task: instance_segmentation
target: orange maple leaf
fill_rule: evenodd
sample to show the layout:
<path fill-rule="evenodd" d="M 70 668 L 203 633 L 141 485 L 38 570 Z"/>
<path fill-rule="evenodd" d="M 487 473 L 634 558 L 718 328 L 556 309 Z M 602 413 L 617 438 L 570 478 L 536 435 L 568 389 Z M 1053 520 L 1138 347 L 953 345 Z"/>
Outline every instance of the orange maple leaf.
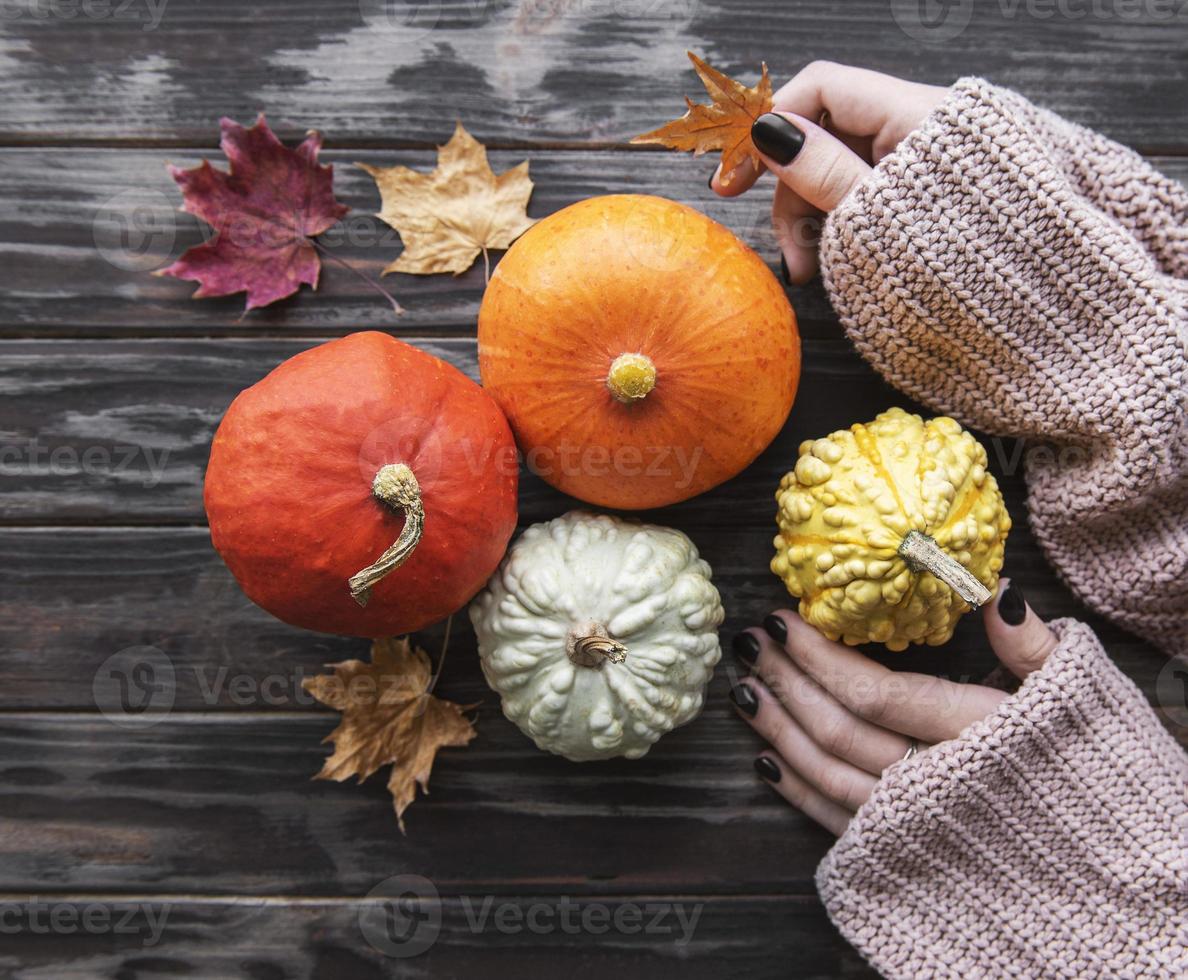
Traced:
<path fill-rule="evenodd" d="M 324 741 L 334 741 L 335 749 L 315 778 L 341 782 L 353 775 L 362 781 L 384 765 L 392 764 L 388 785 L 401 833 L 405 830 L 402 815 L 415 798 L 417 784 L 427 793 L 431 766 L 440 747 L 465 746 L 477 733 L 464 713 L 475 706 L 462 706 L 436 698 L 429 692 L 433 682 L 428 654 L 403 639 L 377 639 L 372 644 L 371 663 L 353 659 L 332 666 L 332 673 L 305 679 L 302 686 L 320 702 L 342 713 L 342 721 Z"/>
<path fill-rule="evenodd" d="M 751 126 L 758 117 L 771 110 L 773 103 L 772 90 L 766 64 L 762 64 L 761 78 L 757 86 L 749 88 L 719 72 L 690 51 L 688 56 L 712 100 L 710 105 L 695 103 L 686 97 L 687 111 L 685 115 L 650 132 L 634 137 L 630 142 L 638 144 L 658 144 L 681 151 L 692 151 L 696 156 L 711 150 L 721 150 L 721 182 L 728 183 L 730 173 L 747 158 L 759 170 L 762 165 L 760 157 L 750 138 Z"/>

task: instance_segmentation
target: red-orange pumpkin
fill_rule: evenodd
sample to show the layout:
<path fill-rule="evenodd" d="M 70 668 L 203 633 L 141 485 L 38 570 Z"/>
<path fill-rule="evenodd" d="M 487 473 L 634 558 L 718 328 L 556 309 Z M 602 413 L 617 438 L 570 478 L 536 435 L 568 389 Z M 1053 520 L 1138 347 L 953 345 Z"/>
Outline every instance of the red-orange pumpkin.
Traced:
<path fill-rule="evenodd" d="M 250 599 L 287 623 L 315 630 L 371 637 L 395 635 L 422 628 L 459 610 L 484 584 L 500 562 L 516 523 L 517 462 L 511 430 L 498 407 L 481 388 L 447 363 L 384 334 L 365 331 L 332 341 L 294 356 L 234 400 L 214 437 L 205 484 L 205 503 L 213 543 Z"/>
<path fill-rule="evenodd" d="M 760 258 L 727 229 L 689 207 L 651 196 L 618 195 L 587 199 L 541 220 L 518 240 L 500 262 L 486 290 L 479 317 L 479 356 L 483 384 L 505 411 L 530 468 L 568 494 L 599 505 L 632 509 L 661 506 L 694 496 L 739 473 L 768 445 L 783 425 L 793 402 L 799 378 L 800 355 L 795 316 L 782 288 Z"/>

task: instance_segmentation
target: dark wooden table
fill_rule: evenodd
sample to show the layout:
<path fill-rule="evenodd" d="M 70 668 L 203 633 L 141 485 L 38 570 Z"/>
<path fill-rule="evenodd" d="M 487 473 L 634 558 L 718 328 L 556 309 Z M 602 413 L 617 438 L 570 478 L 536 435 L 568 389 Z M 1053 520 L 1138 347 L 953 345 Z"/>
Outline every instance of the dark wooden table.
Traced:
<path fill-rule="evenodd" d="M 298 350 L 359 328 L 386 329 L 476 374 L 474 335 L 482 268 L 458 277 L 389 278 L 409 313 L 398 322 L 354 276 L 329 263 L 320 288 L 241 319 L 242 298 L 191 302 L 191 285 L 147 274 L 200 238 L 163 166 L 215 158 L 220 115 L 248 122 L 263 109 L 282 139 L 321 129 L 350 218 L 326 239 L 338 256 L 375 277 L 400 245 L 371 219 L 378 193 L 353 161 L 428 167 L 458 118 L 490 146 L 497 171 L 530 158 L 536 217 L 588 196 L 626 190 L 664 195 L 695 205 L 742 234 L 773 266 L 779 259 L 766 221 L 770 187 L 727 203 L 705 189 L 712 161 L 625 146 L 626 138 L 670 118 L 699 87 L 684 58 L 688 47 L 748 81 L 766 58 L 778 83 L 818 56 L 943 84 L 964 73 L 982 73 L 1135 147 L 1180 179 L 1188 176 L 1187 23 L 1180 3 L 956 3 L 940 9 L 971 20 L 960 33 L 908 19 L 915 0 L 671 0 L 482 0 L 325 2 L 9 0 L 0 15 L 0 542 L 0 975 L 7 977 L 594 977 L 851 977 L 870 971 L 829 925 L 811 877 L 831 838 L 758 784 L 750 765 L 759 744 L 725 700 L 736 668 L 723 660 L 701 719 L 664 739 L 643 761 L 575 765 L 539 752 L 503 718 L 481 678 L 470 628 L 458 618 L 440 694 L 481 705 L 472 747 L 444 752 L 401 838 L 380 778 L 362 786 L 312 782 L 337 717 L 300 697 L 299 678 L 366 650 L 366 643 L 290 630 L 248 603 L 210 547 L 200 497 L 209 439 L 232 396 Z M 784 433 L 749 471 L 712 493 L 647 517 L 685 529 L 714 567 L 728 612 L 724 639 L 783 603 L 782 586 L 767 570 L 776 484 L 800 442 L 905 402 L 851 352 L 818 284 L 791 291 L 804 342 L 804 379 Z M 1044 616 L 1086 615 L 1120 663 L 1153 699 L 1160 656 L 1084 611 L 1055 578 L 1027 531 L 1017 443 L 994 441 L 990 455 L 1016 519 L 1006 566 Z M 391 877 L 423 896 L 419 956 L 386 957 L 365 914 L 368 892 Z M 138 662 L 156 665 L 171 712 L 154 725 L 119 725 L 109 681 Z M 974 616 L 945 650 L 894 657 L 895 663 L 971 679 L 993 665 Z M 527 524 L 565 511 L 571 501 L 526 476 L 521 519 Z M 434 651 L 441 629 L 420 638 Z"/>

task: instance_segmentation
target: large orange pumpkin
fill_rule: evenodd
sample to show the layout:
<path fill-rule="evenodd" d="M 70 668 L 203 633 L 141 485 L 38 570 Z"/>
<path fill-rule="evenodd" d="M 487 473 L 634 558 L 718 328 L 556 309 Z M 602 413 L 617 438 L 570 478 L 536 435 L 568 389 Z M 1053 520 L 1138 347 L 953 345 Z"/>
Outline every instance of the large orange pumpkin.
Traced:
<path fill-rule="evenodd" d="M 384 334 L 366 331 L 335 340 L 294 356 L 234 400 L 214 437 L 205 484 L 205 502 L 213 543 L 250 599 L 287 623 L 315 630 L 371 637 L 396 635 L 421 628 L 458 611 L 485 583 L 501 559 L 516 525 L 518 464 L 512 434 L 499 408 L 475 383 L 447 363 Z"/>
<path fill-rule="evenodd" d="M 692 497 L 739 473 L 772 441 L 786 419 L 798 385 L 800 356 L 795 317 L 782 287 L 757 255 L 725 228 L 691 208 L 653 196 L 617 195 L 587 199 L 538 222 L 504 255 L 488 285 L 479 315 L 479 358 L 483 384 L 507 414 L 529 468 L 568 494 L 598 505 L 630 509 L 656 507 Z"/>

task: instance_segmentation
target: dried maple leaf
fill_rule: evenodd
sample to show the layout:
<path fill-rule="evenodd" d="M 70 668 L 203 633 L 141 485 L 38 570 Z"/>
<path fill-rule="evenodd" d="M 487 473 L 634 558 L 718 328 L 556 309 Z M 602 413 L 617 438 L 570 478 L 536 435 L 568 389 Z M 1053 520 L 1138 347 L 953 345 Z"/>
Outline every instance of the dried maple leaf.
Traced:
<path fill-rule="evenodd" d="M 295 151 L 284 146 L 270 130 L 262 113 L 250 129 L 227 118 L 221 119 L 221 147 L 230 165 L 227 173 L 214 169 L 207 160 L 189 171 L 170 166 L 169 171 L 183 191 L 183 210 L 200 218 L 214 229 L 214 239 L 189 249 L 180 259 L 156 274 L 200 282 L 195 298 L 222 296 L 246 290 L 248 310 L 264 306 L 295 293 L 303 283 L 316 288 L 321 267 L 311 238 L 331 227 L 350 210 L 335 200 L 332 188 L 332 167 L 316 163 L 322 144 L 321 136 L 312 130 Z"/>
<path fill-rule="evenodd" d="M 382 206 L 378 216 L 400 234 L 405 251 L 383 271 L 425 274 L 467 271 L 481 252 L 486 264 L 488 249 L 505 249 L 535 222 L 525 212 L 533 187 L 526 161 L 498 176 L 490 169 L 485 147 L 472 137 L 459 122 L 448 144 L 438 148 L 437 168 L 426 174 L 401 166 L 381 168 L 357 164 L 373 177 L 381 193 Z"/>
<path fill-rule="evenodd" d="M 302 686 L 320 702 L 342 713 L 342 722 L 324 741 L 334 741 L 335 749 L 315 778 L 343 781 L 353 775 L 361 782 L 387 763 L 392 765 L 388 785 L 400 829 L 404 833 L 403 813 L 414 800 L 417 783 L 426 794 L 431 768 L 438 749 L 449 746 L 465 746 L 477 733 L 463 713 L 475 706 L 462 706 L 436 698 L 429 692 L 432 680 L 429 657 L 404 639 L 379 639 L 372 643 L 371 663 L 353 659 L 332 666 L 332 674 L 305 679 Z"/>
<path fill-rule="evenodd" d="M 754 121 L 773 107 L 772 90 L 765 62 L 762 66 L 760 82 L 754 87 L 749 88 L 717 71 L 690 51 L 688 56 L 712 100 L 710 105 L 697 104 L 686 97 L 687 111 L 681 118 L 632 139 L 635 144 L 655 144 L 700 155 L 711 150 L 721 150 L 721 180 L 727 183 L 729 174 L 748 157 L 757 169 L 761 167 L 761 160 L 751 140 L 750 131 Z"/>

